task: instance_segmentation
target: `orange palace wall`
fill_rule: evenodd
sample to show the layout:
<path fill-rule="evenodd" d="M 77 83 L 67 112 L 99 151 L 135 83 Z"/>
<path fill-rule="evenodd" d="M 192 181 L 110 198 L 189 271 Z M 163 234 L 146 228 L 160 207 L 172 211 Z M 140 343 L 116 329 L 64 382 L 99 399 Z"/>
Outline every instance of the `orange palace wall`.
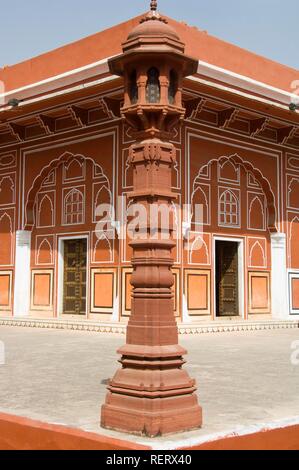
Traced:
<path fill-rule="evenodd" d="M 129 130 L 123 127 L 119 120 L 104 120 L 88 129 L 72 130 L 53 136 L 0 149 L 0 316 L 13 316 L 15 271 L 16 231 L 31 228 L 30 289 L 30 317 L 54 318 L 60 316 L 60 299 L 61 239 L 67 237 L 86 237 L 88 241 L 87 318 L 102 321 L 126 321 L 130 313 L 130 263 L 131 251 L 127 240 L 96 238 L 95 231 L 98 219 L 94 208 L 100 203 L 116 203 L 118 195 L 129 193 L 132 187 L 132 175 L 128 163 L 128 149 L 132 142 Z M 299 154 L 269 143 L 247 138 L 240 134 L 212 128 L 190 120 L 175 132 L 174 140 L 177 150 L 177 163 L 173 176 L 173 188 L 180 204 L 203 204 L 203 228 L 192 220 L 189 233 L 184 240 L 179 240 L 174 254 L 175 296 L 175 309 L 178 320 L 190 323 L 200 320 L 215 319 L 215 290 L 214 245 L 215 237 L 241 241 L 243 264 L 242 281 L 243 285 L 242 306 L 245 319 L 267 315 L 271 319 L 271 238 L 268 226 L 268 196 L 264 191 L 264 184 L 268 185 L 274 197 L 277 229 L 287 236 L 287 262 L 290 297 L 290 313 L 299 314 Z M 231 201 L 237 209 L 229 222 L 221 212 L 221 203 Z M 67 212 L 72 203 L 78 203 L 76 214 Z M 190 250 L 186 250 L 189 235 Z M 201 249 L 196 249 L 200 241 Z"/>

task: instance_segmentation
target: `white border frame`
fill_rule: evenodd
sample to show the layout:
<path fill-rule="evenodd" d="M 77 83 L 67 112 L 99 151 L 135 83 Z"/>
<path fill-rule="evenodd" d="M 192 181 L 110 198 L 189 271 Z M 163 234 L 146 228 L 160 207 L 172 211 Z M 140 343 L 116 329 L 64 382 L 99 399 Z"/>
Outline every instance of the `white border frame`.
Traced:
<path fill-rule="evenodd" d="M 31 290 L 30 295 L 31 293 L 30 310 L 33 311 L 53 311 L 53 302 L 54 292 L 53 294 L 54 286 L 53 280 L 54 278 L 54 270 L 53 268 L 51 269 L 32 269 L 31 272 Z M 34 302 L 34 289 L 35 285 L 34 278 L 35 275 L 49 275 L 50 277 L 50 287 L 49 291 L 50 301 L 49 305 L 44 306 L 42 305 L 35 305 Z"/>
<path fill-rule="evenodd" d="M 211 307 L 212 303 L 212 272 L 210 268 L 205 269 L 193 267 L 193 268 L 184 269 L 184 288 L 183 292 L 185 296 L 188 315 L 192 318 L 193 317 L 212 317 L 212 311 Z M 203 276 L 207 276 L 207 300 L 206 298 L 207 308 L 205 309 L 189 309 L 188 293 L 189 289 L 188 279 L 189 275 L 192 275 L 192 271 L 194 275 Z"/>
<path fill-rule="evenodd" d="M 57 293 L 57 317 L 60 318 L 64 316 L 63 311 L 63 298 L 64 276 L 64 241 L 72 240 L 85 239 L 87 240 L 87 255 L 86 278 L 86 308 L 85 319 L 89 318 L 88 317 L 88 313 L 90 298 L 90 288 L 89 290 L 90 282 L 90 262 L 89 257 L 90 243 L 90 239 L 89 234 L 81 235 L 83 234 L 74 234 L 70 235 L 66 235 L 58 236 L 58 270 Z M 72 318 L 76 315 L 66 315 Z M 79 318 L 82 319 L 83 315 L 80 315 Z"/>
<path fill-rule="evenodd" d="M 18 187 L 17 182 L 17 173 L 16 171 L 12 171 L 12 172 L 5 173 L 1 173 L 0 176 L 0 189 L 1 191 L 1 186 L 3 179 L 9 178 L 12 180 L 13 186 L 13 201 L 8 203 L 0 204 L 0 207 L 3 208 L 14 206 L 16 205 L 16 201 L 17 187 Z M 13 179 L 12 177 L 13 174 Z"/>
<path fill-rule="evenodd" d="M 113 315 L 115 307 L 115 302 L 117 298 L 117 267 L 105 268 L 101 268 L 91 267 L 91 284 L 90 307 L 90 314 L 108 314 Z M 98 307 L 94 305 L 95 301 L 95 274 L 112 274 L 113 276 L 112 304 L 112 307 Z"/>
<path fill-rule="evenodd" d="M 244 238 L 240 238 L 223 236 L 213 236 L 213 277 L 212 282 L 214 293 L 214 317 L 216 320 L 220 318 L 217 314 L 216 305 L 217 305 L 216 298 L 216 242 L 219 241 L 235 242 L 238 243 L 238 273 L 239 295 L 239 317 L 245 320 L 245 281 L 244 258 L 244 245 L 245 241 Z"/>
<path fill-rule="evenodd" d="M 9 276 L 9 303 L 6 307 L 6 305 L 0 305 L 0 312 L 11 312 L 12 310 L 12 298 L 13 280 L 13 271 L 11 270 L 0 270 L 0 276 Z"/>
<path fill-rule="evenodd" d="M 271 294 L 272 290 L 272 272 L 268 270 L 269 271 L 258 271 L 249 269 L 248 272 L 248 315 L 272 315 L 272 298 Z M 268 281 L 267 289 L 268 295 L 268 304 L 266 308 L 254 308 L 252 305 L 252 278 L 255 277 L 260 278 L 265 277 Z"/>
<path fill-rule="evenodd" d="M 289 271 L 288 272 L 288 284 L 289 304 L 289 315 L 292 317 L 299 318 L 299 308 L 294 310 L 293 305 L 292 284 L 292 280 L 295 279 L 299 279 L 299 271 L 291 270 Z"/>

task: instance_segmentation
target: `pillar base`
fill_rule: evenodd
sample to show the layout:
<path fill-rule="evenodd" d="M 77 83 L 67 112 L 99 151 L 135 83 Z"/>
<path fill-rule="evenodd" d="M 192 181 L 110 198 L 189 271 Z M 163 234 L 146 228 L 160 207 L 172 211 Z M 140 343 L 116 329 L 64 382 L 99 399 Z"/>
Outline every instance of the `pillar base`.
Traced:
<path fill-rule="evenodd" d="M 118 395 L 117 397 L 111 393 L 106 396 L 106 404 L 102 406 L 101 422 L 101 426 L 108 429 L 150 437 L 156 437 L 181 432 L 189 431 L 201 428 L 202 424 L 202 408 L 198 405 L 195 393 L 185 397 L 180 397 L 160 399 L 154 399 L 138 398 Z"/>
<path fill-rule="evenodd" d="M 153 437 L 196 429 L 202 427 L 202 411 L 197 398 L 195 381 L 191 378 L 183 367 L 185 361 L 181 355 L 187 352 L 179 345 L 157 346 L 144 346 L 127 344 L 118 351 L 122 355 L 121 362 L 122 368 L 118 370 L 109 384 L 105 403 L 102 408 L 101 423 L 102 427 L 119 431 Z"/>

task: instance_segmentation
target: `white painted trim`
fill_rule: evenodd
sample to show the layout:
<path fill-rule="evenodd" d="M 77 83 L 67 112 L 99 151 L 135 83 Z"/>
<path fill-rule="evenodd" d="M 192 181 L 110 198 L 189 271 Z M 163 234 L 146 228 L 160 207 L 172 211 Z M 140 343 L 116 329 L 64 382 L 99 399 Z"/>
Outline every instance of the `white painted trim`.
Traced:
<path fill-rule="evenodd" d="M 86 309 L 85 320 L 88 316 L 89 297 L 90 291 L 89 285 L 90 287 L 90 270 L 89 249 L 90 251 L 89 235 L 73 234 L 74 235 L 58 236 L 58 272 L 57 295 L 57 315 L 59 319 L 63 313 L 63 298 L 64 276 L 64 241 L 68 240 L 87 239 L 87 255 L 86 278 Z M 79 319 L 83 319 L 81 314 Z M 71 320 L 71 314 L 70 317 Z"/>
<path fill-rule="evenodd" d="M 287 97 L 284 95 L 285 91 L 279 98 L 283 104 L 251 94 L 223 85 L 194 76 L 188 76 L 188 80 L 200 83 L 207 86 L 223 91 L 227 92 L 255 101 L 268 105 L 287 111 L 289 111 L 289 105 L 292 101 L 296 99 L 298 100 L 298 96 L 290 93 Z M 294 115 L 299 114 L 299 111 L 293 111 Z"/>
<path fill-rule="evenodd" d="M 263 98 L 213 82 L 205 80 L 195 76 L 186 77 L 190 80 L 198 82 L 240 95 L 248 98 L 275 106 L 284 109 L 288 109 L 289 104 L 293 101 L 298 101 L 298 95 L 272 86 L 267 84 L 208 63 L 203 61 L 199 60 L 197 73 L 205 77 L 223 82 L 237 88 L 245 90 L 249 92 L 264 96 L 269 99 Z M 53 82 L 58 87 L 66 86 L 77 81 L 85 80 L 99 74 L 109 73 L 109 68 L 108 61 L 115 56 L 112 56 L 90 64 L 69 71 L 26 86 L 9 91 L 0 95 L 0 100 L 4 101 L 11 96 L 24 99 L 34 95 L 45 93 L 53 90 Z M 106 77 L 110 81 L 119 77 L 114 76 Z M 62 90 L 62 94 L 68 93 L 70 89 Z M 7 106 L 0 111 L 12 108 Z M 45 97 L 39 97 L 38 101 L 45 99 Z M 33 100 L 28 100 L 25 104 L 29 104 Z M 276 103 L 278 101 L 283 104 Z M 86 87 L 83 84 L 82 88 Z M 54 92 L 53 96 L 57 95 Z M 24 103 L 19 104 L 24 105 Z"/>
<path fill-rule="evenodd" d="M 21 108 L 28 105 L 43 101 L 60 96 L 83 90 L 89 88 L 111 81 L 120 78 L 113 75 L 107 77 L 90 82 L 85 83 L 69 88 L 65 89 L 55 92 L 44 95 L 37 98 L 33 98 L 19 103 L 18 108 Z M 10 106 L 5 106 L 2 108 L 0 108 L 0 113 L 9 110 L 14 109 Z"/>
<path fill-rule="evenodd" d="M 214 318 L 217 319 L 217 314 L 216 307 L 217 309 L 216 294 L 216 242 L 219 241 L 235 242 L 238 243 L 238 276 L 239 298 L 239 316 L 243 319 L 245 319 L 245 281 L 244 258 L 244 238 L 240 238 L 221 236 L 213 236 L 213 279 L 212 281 L 214 285 Z"/>
<path fill-rule="evenodd" d="M 14 311 L 13 313 L 15 317 L 23 317 L 29 315 L 30 303 L 30 283 L 31 279 L 30 272 L 31 244 L 31 231 L 24 231 L 20 230 L 16 232 L 16 235 L 15 280 L 14 285 Z"/>
<path fill-rule="evenodd" d="M 258 81 L 249 77 L 239 74 L 203 61 L 199 60 L 197 73 L 206 77 L 218 80 L 231 85 L 237 88 L 241 88 L 248 91 L 259 94 L 274 100 L 289 104 L 293 100 L 298 102 L 298 95 L 294 93 L 286 91 L 282 89 L 274 87 L 263 82 Z"/>
<path fill-rule="evenodd" d="M 208 78 L 220 81 L 231 86 L 230 87 L 194 76 L 187 77 L 187 79 L 244 97 L 256 101 L 271 105 L 280 109 L 289 110 L 289 103 L 298 101 L 298 95 L 236 73 L 208 63 L 203 61 L 199 60 L 197 73 Z M 0 100 L 4 101 L 11 96 L 15 98 L 27 99 L 34 95 L 40 95 L 45 92 L 49 94 L 32 99 L 20 103 L 19 107 L 30 104 L 90 87 L 119 78 L 113 75 L 94 81 L 69 88 L 52 93 L 49 93 L 53 88 L 54 81 L 56 87 L 64 87 L 78 81 L 86 80 L 100 74 L 109 73 L 109 68 L 108 61 L 115 56 L 112 56 L 87 65 L 49 78 L 8 92 L 0 95 Z M 0 112 L 12 109 L 10 106 L 4 106 Z M 250 93 L 243 92 L 239 89 L 242 89 Z M 267 98 L 264 98 L 255 95 L 261 95 Z M 298 110 L 293 113 L 298 115 Z"/>
<path fill-rule="evenodd" d="M 80 81 L 84 79 L 87 79 L 95 75 L 101 75 L 99 74 L 109 73 L 108 61 L 115 56 L 112 56 L 90 64 L 89 64 L 79 68 L 68 71 L 28 85 L 0 94 L 0 101 L 3 101 L 7 98 L 11 97 L 18 98 L 20 93 L 22 99 L 32 96 L 34 94 L 40 94 L 53 89 L 53 82 L 56 82 L 54 86 L 66 86 L 76 81 Z"/>

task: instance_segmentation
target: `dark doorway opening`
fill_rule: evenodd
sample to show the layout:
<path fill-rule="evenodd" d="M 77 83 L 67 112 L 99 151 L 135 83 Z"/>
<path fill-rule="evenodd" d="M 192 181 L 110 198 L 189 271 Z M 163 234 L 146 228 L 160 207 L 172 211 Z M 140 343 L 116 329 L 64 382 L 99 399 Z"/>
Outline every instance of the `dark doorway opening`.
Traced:
<path fill-rule="evenodd" d="M 63 314 L 80 315 L 86 315 L 86 285 L 87 263 L 87 239 L 75 239 L 73 240 L 68 240 L 64 241 L 64 273 L 63 280 L 64 278 L 63 287 Z"/>
<path fill-rule="evenodd" d="M 223 241 L 216 241 L 216 313 L 217 317 L 224 317 L 239 316 L 239 268 L 238 251 L 239 245 L 237 242 Z"/>

